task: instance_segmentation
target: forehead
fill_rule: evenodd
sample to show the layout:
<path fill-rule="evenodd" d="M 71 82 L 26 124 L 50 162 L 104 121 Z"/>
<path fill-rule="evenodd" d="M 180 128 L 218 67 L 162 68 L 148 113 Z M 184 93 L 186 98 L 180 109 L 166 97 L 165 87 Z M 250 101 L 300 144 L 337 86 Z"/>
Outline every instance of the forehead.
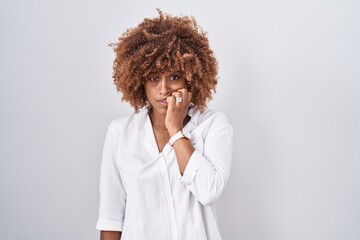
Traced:
<path fill-rule="evenodd" d="M 150 69 L 146 75 L 154 75 L 152 74 L 161 75 L 166 75 L 175 73 L 182 74 L 182 72 L 178 70 L 174 69 Z"/>

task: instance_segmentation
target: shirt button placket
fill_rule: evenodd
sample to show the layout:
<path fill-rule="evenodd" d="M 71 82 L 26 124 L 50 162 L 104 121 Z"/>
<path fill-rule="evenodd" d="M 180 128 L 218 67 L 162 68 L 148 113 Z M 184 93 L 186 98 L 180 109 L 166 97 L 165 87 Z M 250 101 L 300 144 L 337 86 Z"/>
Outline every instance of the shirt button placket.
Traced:
<path fill-rule="evenodd" d="M 161 164 L 163 166 L 161 167 L 164 178 L 164 183 L 166 196 L 168 201 L 168 207 L 170 215 L 171 225 L 172 240 L 178 240 L 178 234 L 176 220 L 174 205 L 172 199 L 172 195 L 171 188 L 169 180 L 165 157 L 162 152 L 162 158 L 163 160 Z"/>

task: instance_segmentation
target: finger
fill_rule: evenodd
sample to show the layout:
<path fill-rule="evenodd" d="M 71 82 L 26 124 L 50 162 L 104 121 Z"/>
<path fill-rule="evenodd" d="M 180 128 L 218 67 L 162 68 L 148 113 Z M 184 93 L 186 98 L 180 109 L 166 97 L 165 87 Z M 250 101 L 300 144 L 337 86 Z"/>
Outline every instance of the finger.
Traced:
<path fill-rule="evenodd" d="M 182 98 L 183 98 L 183 102 L 181 102 L 185 105 L 183 106 L 187 106 L 188 104 L 188 91 L 186 88 L 182 88 L 176 91 L 181 92 Z"/>
<path fill-rule="evenodd" d="M 172 96 L 177 97 L 181 96 L 183 94 L 178 90 L 174 90 L 176 91 L 172 92 Z"/>
<path fill-rule="evenodd" d="M 187 100 L 187 96 L 188 90 L 186 88 L 180 88 L 182 89 L 178 89 L 177 92 L 180 92 L 184 98 L 185 97 Z"/>
<path fill-rule="evenodd" d="M 168 106 L 168 110 L 172 110 L 175 106 L 175 97 L 173 96 L 168 96 L 167 99 Z"/>
<path fill-rule="evenodd" d="M 178 107 L 179 106 L 183 103 L 184 100 L 181 92 L 180 91 L 176 91 L 172 94 L 175 98 L 175 103 Z"/>
<path fill-rule="evenodd" d="M 185 92 L 183 91 L 189 91 L 185 88 L 180 88 L 175 91 Z"/>
<path fill-rule="evenodd" d="M 190 105 L 192 98 L 192 92 L 188 91 L 187 95 L 187 99 L 189 104 Z"/>

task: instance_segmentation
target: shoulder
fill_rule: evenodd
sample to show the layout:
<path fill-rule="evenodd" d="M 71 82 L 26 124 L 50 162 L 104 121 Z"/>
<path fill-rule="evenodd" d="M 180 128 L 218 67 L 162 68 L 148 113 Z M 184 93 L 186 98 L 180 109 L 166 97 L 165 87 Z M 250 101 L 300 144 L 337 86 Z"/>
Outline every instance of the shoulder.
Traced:
<path fill-rule="evenodd" d="M 203 113 L 198 112 L 198 124 L 200 124 L 204 122 L 215 122 L 221 124 L 230 124 L 226 115 L 222 112 L 218 110 L 215 110 L 210 108 L 206 108 Z"/>
<path fill-rule="evenodd" d="M 203 139 L 210 135 L 217 134 L 221 131 L 221 134 L 225 136 L 233 134 L 232 133 L 232 127 L 228 120 L 227 116 L 222 112 L 220 111 L 209 108 L 207 108 L 202 112 L 201 113 L 198 109 L 194 109 L 190 112 L 189 112 L 192 118 L 192 123 L 196 126 L 192 129 L 192 133 L 197 134 L 195 133 L 202 135 Z M 225 135 L 224 134 L 225 131 Z"/>
<path fill-rule="evenodd" d="M 138 112 L 135 112 L 127 116 L 122 117 L 114 119 L 111 121 L 108 127 L 111 128 L 114 133 L 123 133 L 134 130 L 134 128 L 136 128 L 144 121 L 146 116 L 147 116 L 147 109 L 142 109 Z"/>
<path fill-rule="evenodd" d="M 193 112 L 194 119 L 193 120 L 196 125 L 191 133 L 195 135 L 194 140 L 197 136 L 204 140 L 214 136 L 217 140 L 219 137 L 223 138 L 232 139 L 233 128 L 229 122 L 227 116 L 221 111 L 216 110 L 207 108 L 201 113 L 199 111 Z"/>

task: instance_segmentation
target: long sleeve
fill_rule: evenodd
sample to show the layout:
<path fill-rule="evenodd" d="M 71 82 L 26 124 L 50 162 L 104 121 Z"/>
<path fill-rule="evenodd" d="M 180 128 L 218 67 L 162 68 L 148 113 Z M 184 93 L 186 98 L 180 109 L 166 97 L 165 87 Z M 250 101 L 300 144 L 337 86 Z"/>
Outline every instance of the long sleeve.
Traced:
<path fill-rule="evenodd" d="M 108 127 L 105 139 L 102 156 L 101 170 L 100 175 L 100 199 L 99 216 L 96 227 L 99 230 L 122 231 L 125 212 L 126 200 L 126 193 L 124 189 L 119 171 L 117 165 L 117 161 L 116 154 L 118 139 L 116 139 L 115 130 L 115 123 L 113 120 Z"/>
<path fill-rule="evenodd" d="M 195 150 L 191 156 L 182 177 L 180 174 L 178 181 L 186 185 L 198 201 L 205 205 L 213 204 L 221 195 L 224 190 L 230 174 L 233 143 L 233 130 L 226 117 L 223 113 L 217 112 L 214 116 L 208 128 L 208 131 L 205 137 L 199 141 L 195 142 Z"/>

